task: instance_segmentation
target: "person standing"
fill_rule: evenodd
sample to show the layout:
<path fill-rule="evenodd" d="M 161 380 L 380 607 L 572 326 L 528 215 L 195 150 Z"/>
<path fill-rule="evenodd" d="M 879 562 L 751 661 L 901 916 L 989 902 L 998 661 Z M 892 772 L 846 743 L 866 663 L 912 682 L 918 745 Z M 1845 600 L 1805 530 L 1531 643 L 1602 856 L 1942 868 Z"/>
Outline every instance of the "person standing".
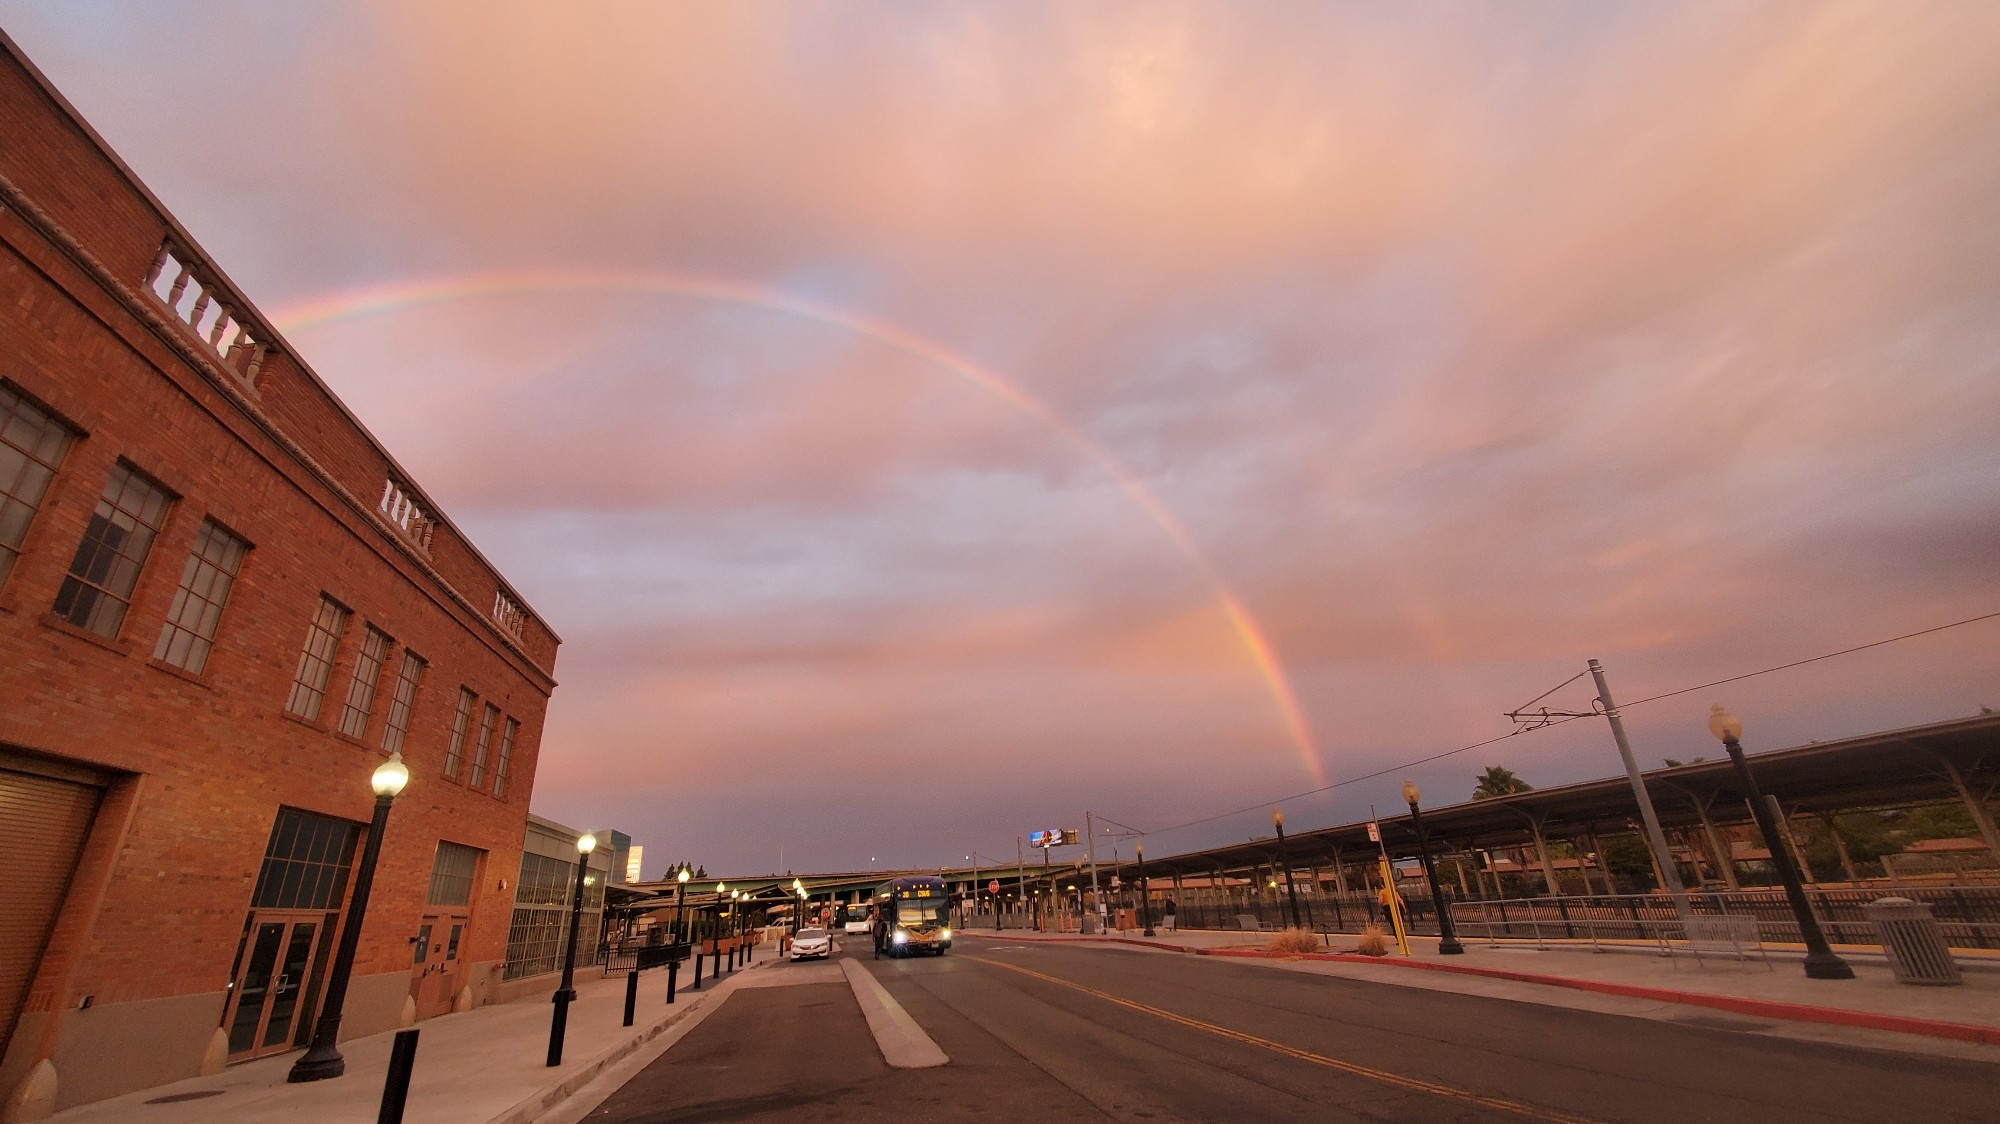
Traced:
<path fill-rule="evenodd" d="M 1164 900 L 1163 913 L 1164 927 L 1170 931 L 1177 932 L 1177 906 L 1175 900 L 1169 897 Z"/>

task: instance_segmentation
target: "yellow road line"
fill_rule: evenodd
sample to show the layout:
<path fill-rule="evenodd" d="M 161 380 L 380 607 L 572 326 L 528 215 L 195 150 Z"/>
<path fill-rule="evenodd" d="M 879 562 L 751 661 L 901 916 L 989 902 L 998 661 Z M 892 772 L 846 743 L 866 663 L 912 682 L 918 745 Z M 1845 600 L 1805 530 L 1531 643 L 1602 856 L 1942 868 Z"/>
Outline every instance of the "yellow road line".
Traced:
<path fill-rule="evenodd" d="M 965 957 L 1087 994 L 1111 1003 L 1188 1027 L 1386 1084 L 1467 1102 L 1553 1124 L 1597 1124 L 1591 1118 L 1526 1104 L 1408 1077 L 1340 1060 L 1181 1015 L 1013 964 L 978 956 Z"/>

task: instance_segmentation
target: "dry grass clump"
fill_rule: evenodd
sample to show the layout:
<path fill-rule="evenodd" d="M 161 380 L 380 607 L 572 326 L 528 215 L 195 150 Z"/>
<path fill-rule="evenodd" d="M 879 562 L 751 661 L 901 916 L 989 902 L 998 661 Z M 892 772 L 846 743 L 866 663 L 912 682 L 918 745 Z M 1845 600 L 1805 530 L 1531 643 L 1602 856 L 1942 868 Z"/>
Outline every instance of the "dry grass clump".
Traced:
<path fill-rule="evenodd" d="M 1319 938 L 1312 932 L 1306 928 L 1292 927 L 1275 932 L 1267 942 L 1265 947 L 1267 951 L 1286 953 L 1311 953 L 1320 951 Z"/>
<path fill-rule="evenodd" d="M 1372 956 L 1383 956 L 1389 953 L 1389 939 L 1384 929 L 1379 924 L 1370 924 L 1365 927 L 1358 940 L 1355 952 Z"/>

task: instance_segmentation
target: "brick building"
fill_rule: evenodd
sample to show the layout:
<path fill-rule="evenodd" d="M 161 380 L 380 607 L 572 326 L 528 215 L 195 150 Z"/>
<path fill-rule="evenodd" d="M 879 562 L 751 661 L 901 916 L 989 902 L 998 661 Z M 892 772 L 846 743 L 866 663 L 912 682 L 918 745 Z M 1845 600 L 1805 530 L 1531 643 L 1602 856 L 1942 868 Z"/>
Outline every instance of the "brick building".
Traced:
<path fill-rule="evenodd" d="M 0 573 L 0 1092 L 18 1120 L 300 1046 L 308 1036 L 373 801 L 368 777 L 398 750 L 413 774 L 392 812 L 345 1011 L 350 1037 L 488 1000 L 501 979 L 530 791 L 559 641 L 9 40 L 0 37 Z"/>

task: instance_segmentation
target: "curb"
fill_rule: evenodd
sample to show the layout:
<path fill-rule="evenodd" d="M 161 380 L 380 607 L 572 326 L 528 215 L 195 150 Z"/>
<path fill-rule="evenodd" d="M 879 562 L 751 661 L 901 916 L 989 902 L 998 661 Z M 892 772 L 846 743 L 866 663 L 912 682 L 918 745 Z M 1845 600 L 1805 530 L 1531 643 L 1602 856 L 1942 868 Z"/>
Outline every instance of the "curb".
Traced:
<path fill-rule="evenodd" d="M 1245 950 L 1194 950 L 1199 955 L 1262 959 L 1290 959 L 1358 963 L 1490 978 L 1618 996 L 1713 1008 L 1737 1013 L 1789 1021 L 1820 1023 L 1996 1045 L 2000 1045 L 2000 1027 L 1942 1021 L 1905 1016 L 1627 984 L 1543 975 L 1512 970 L 1344 954 L 1284 954 Z"/>
<path fill-rule="evenodd" d="M 1343 953 L 1280 953 L 1241 948 L 1199 948 L 1126 937 L 1039 937 L 1039 941 L 1096 944 L 1117 943 L 1196 955 L 1243 959 L 1340 962 L 1456 974 L 1718 1009 L 1740 1014 L 1790 1021 L 1828 1024 L 2000 1046 L 2000 1027 L 1732 996 L 1530 973 L 1515 970 Z"/>
<path fill-rule="evenodd" d="M 708 997 L 718 993 L 714 990 L 708 990 L 696 995 L 677 1010 L 601 1052 L 556 1083 L 528 1096 L 509 1109 L 489 1119 L 486 1124 L 528 1124 L 558 1106 L 614 1066 L 698 1010 Z M 765 963 L 754 963 L 736 970 L 741 971 L 762 967 Z"/>

